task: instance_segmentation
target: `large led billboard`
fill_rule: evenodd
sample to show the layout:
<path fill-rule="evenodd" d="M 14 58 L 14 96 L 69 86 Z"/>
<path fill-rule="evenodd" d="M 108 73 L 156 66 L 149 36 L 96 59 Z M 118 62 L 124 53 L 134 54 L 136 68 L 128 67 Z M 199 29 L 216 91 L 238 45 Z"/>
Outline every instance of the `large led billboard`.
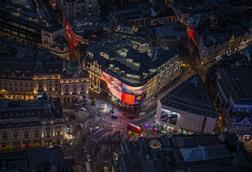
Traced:
<path fill-rule="evenodd" d="M 177 124 L 177 119 L 179 115 L 179 113 L 170 111 L 171 110 L 161 109 L 161 115 L 159 120 L 163 122 L 175 125 Z"/>
<path fill-rule="evenodd" d="M 66 35 L 70 43 L 70 49 L 75 49 L 79 43 L 81 41 L 82 37 L 74 33 L 73 29 L 71 24 L 70 24 L 66 19 L 65 24 Z"/>
<path fill-rule="evenodd" d="M 125 104 L 132 105 L 137 105 L 142 103 L 145 97 L 145 86 L 136 87 L 130 86 L 124 83 L 123 83 L 118 79 L 112 76 L 105 72 L 102 72 L 101 76 L 101 80 L 104 81 L 107 88 L 106 88 L 108 92 L 123 103 Z"/>
<path fill-rule="evenodd" d="M 103 80 L 105 82 L 109 92 L 115 97 L 120 100 L 121 100 L 122 92 L 122 82 L 117 79 L 114 77 L 110 75 L 105 72 L 102 72 L 101 76 L 101 80 Z"/>
<path fill-rule="evenodd" d="M 121 99 L 122 102 L 126 104 L 133 105 L 135 104 L 135 95 L 124 93 L 126 92 L 122 92 Z"/>

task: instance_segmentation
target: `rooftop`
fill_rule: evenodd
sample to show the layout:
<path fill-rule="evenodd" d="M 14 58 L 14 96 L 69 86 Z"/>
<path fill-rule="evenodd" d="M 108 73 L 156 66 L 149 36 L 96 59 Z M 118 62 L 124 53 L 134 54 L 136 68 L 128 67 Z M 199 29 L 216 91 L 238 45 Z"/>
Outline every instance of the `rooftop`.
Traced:
<path fill-rule="evenodd" d="M 233 171 L 237 171 L 247 172 L 252 170 L 252 159 L 240 143 L 237 136 L 224 134 L 222 135 L 176 135 L 170 136 L 166 135 L 149 138 L 139 138 L 137 142 L 126 141 L 121 144 L 122 153 L 116 165 L 119 171 L 128 171 L 139 172 L 146 171 L 153 172 L 158 171 L 162 172 L 164 171 L 177 172 L 179 171 L 184 172 L 219 171 L 224 172 Z"/>
<path fill-rule="evenodd" d="M 42 0 L 35 1 L 29 0 L 20 1 L 14 0 L 4 0 L 0 2 L 0 16 L 11 21 L 13 20 L 18 22 L 19 23 L 24 23 L 24 24 L 32 26 L 38 29 L 43 29 L 48 31 L 51 30 L 55 30 L 61 28 L 61 27 L 58 22 L 56 17 L 53 13 L 50 6 L 46 1 Z"/>
<path fill-rule="evenodd" d="M 116 19 L 116 21 L 122 23 L 127 24 L 130 20 L 134 19 L 139 18 L 149 17 L 151 14 L 151 10 L 149 6 L 145 4 L 141 4 L 130 8 L 128 8 L 123 10 L 119 10 L 117 11 L 111 12 L 110 16 L 112 16 L 112 19 Z"/>
<path fill-rule="evenodd" d="M 61 74 L 61 79 L 74 79 L 72 78 L 87 79 L 88 77 L 88 72 L 83 70 L 80 63 L 76 61 L 69 61 L 66 65 L 66 66 L 63 70 Z"/>
<path fill-rule="evenodd" d="M 57 170 L 61 170 L 65 171 L 73 172 L 74 163 L 71 159 L 67 160 L 63 158 L 63 154 L 61 149 L 59 147 L 55 147 L 53 148 L 33 148 L 29 150 L 25 151 L 13 152 L 0 153 L 0 171 L 31 171 L 34 169 L 37 171 L 43 172 L 48 171 L 48 168 L 52 168 L 52 166 L 55 166 Z"/>
<path fill-rule="evenodd" d="M 237 37 L 237 36 L 246 35 L 251 25 L 252 10 L 251 9 L 251 1 L 245 0 L 238 1 L 230 0 L 223 0 L 215 1 L 215 0 L 204 2 L 206 1 L 188 0 L 189 1 L 181 0 L 174 1 L 176 14 L 179 16 L 185 14 L 189 16 L 188 23 L 193 32 L 189 33 L 197 43 L 197 47 L 202 38 L 203 47 L 207 47 L 216 46 L 217 44 L 221 45 L 229 40 L 232 36 Z"/>
<path fill-rule="evenodd" d="M 158 37 L 162 39 L 174 39 L 179 40 L 183 38 L 187 38 L 187 35 L 185 27 L 182 24 L 173 22 L 169 22 L 167 23 L 166 24 L 166 25 L 158 27 L 155 28 L 155 32 Z"/>
<path fill-rule="evenodd" d="M 204 46 L 207 47 L 222 43 L 228 41 L 232 36 L 236 37 L 238 35 L 243 35 L 241 34 L 245 33 L 246 29 L 245 29 L 241 26 L 237 24 L 227 24 L 223 26 L 218 28 L 212 28 L 210 27 L 206 28 L 204 32 L 202 33 L 203 41 Z"/>
<path fill-rule="evenodd" d="M 174 11 L 178 11 L 182 13 L 183 14 L 191 14 L 204 11 L 208 11 L 209 9 L 216 10 L 220 9 L 221 10 L 225 9 L 229 9 L 233 7 L 242 7 L 251 5 L 251 1 L 247 0 L 235 1 L 237 0 L 209 0 L 205 2 L 206 1 L 190 0 L 174 0 L 173 3 L 175 7 L 176 10 Z"/>
<path fill-rule="evenodd" d="M 155 0 L 150 3 L 145 1 L 143 2 L 140 1 L 136 2 L 128 6 L 128 2 L 123 6 L 126 8 L 118 8 L 111 10 L 109 15 L 110 19 L 110 20 L 114 20 L 122 25 L 128 25 L 130 21 L 136 19 L 141 18 L 145 18 L 152 19 L 166 17 L 175 15 L 172 9 L 167 7 L 165 4 L 166 3 L 162 0 Z"/>
<path fill-rule="evenodd" d="M 150 29 L 144 28 L 140 28 L 125 26 L 117 25 L 119 26 L 114 27 L 113 31 L 112 32 L 112 36 L 113 38 L 117 38 L 129 40 L 133 40 L 140 43 L 146 43 L 150 44 L 151 42 L 151 36 Z"/>
<path fill-rule="evenodd" d="M 141 85 L 146 82 L 149 77 L 157 73 L 160 66 L 171 59 L 179 56 L 179 51 L 175 48 L 171 48 L 167 50 L 156 48 L 152 48 L 147 44 L 134 44 L 133 42 L 122 40 L 113 40 L 109 41 L 102 41 L 91 45 L 87 50 L 94 55 L 89 60 L 97 60 L 106 71 L 118 78 L 118 79 L 130 84 Z"/>
<path fill-rule="evenodd" d="M 207 91 L 203 82 L 199 76 L 197 75 L 193 75 L 185 81 L 171 91 L 160 100 L 162 104 L 168 106 L 185 111 L 199 115 L 209 116 L 212 117 L 216 118 L 217 117 L 217 113 L 214 108 Z"/>
<path fill-rule="evenodd" d="M 0 99 L 0 128 L 4 128 L 21 127 L 35 126 L 42 125 L 44 119 L 45 120 L 63 119 L 62 116 L 62 110 L 58 99 L 48 99 L 46 95 L 42 95 L 38 96 L 37 100 L 32 101 L 14 100 L 8 100 Z"/>
<path fill-rule="evenodd" d="M 251 66 L 236 66 L 232 67 L 228 67 L 220 68 L 218 71 L 221 77 L 218 81 L 226 97 L 231 97 L 234 102 L 234 103 L 243 104 L 243 103 L 251 105 L 252 103 L 252 82 L 251 80 L 252 70 Z"/>
<path fill-rule="evenodd" d="M 1 43 L 0 52 L 0 77 L 7 78 L 13 78 L 17 79 L 20 78 L 25 79 L 32 78 L 33 74 L 45 73 L 50 74 L 61 73 L 63 67 L 62 63 L 63 65 L 64 60 L 60 59 L 58 56 L 51 54 L 48 50 L 29 47 L 30 46 L 25 46 L 9 41 L 1 39 L 0 40 L 0 45 Z"/>
<path fill-rule="evenodd" d="M 73 31 L 78 35 L 82 36 L 86 38 L 92 33 L 97 32 L 100 27 L 100 21 L 99 17 L 95 16 L 83 17 L 81 16 L 76 19 L 70 21 L 72 26 L 73 26 Z"/>

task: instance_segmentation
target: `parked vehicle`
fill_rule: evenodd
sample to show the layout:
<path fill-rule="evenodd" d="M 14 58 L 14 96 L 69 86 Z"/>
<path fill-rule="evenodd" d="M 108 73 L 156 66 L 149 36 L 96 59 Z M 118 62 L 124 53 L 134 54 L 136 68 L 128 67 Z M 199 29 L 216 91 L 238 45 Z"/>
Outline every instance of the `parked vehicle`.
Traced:
<path fill-rule="evenodd" d="M 143 112 L 142 112 L 138 115 L 141 116 L 143 116 L 147 113 Z"/>
<path fill-rule="evenodd" d="M 91 134 L 93 132 L 94 128 L 92 127 L 90 128 L 89 129 L 88 134 Z"/>
<path fill-rule="evenodd" d="M 96 126 L 93 131 L 94 132 L 95 132 L 101 128 L 98 126 Z"/>
<path fill-rule="evenodd" d="M 90 163 L 91 159 L 91 158 L 89 154 L 87 155 L 87 159 Z"/>
<path fill-rule="evenodd" d="M 86 108 L 82 107 L 78 109 L 80 110 L 78 111 L 86 111 Z"/>

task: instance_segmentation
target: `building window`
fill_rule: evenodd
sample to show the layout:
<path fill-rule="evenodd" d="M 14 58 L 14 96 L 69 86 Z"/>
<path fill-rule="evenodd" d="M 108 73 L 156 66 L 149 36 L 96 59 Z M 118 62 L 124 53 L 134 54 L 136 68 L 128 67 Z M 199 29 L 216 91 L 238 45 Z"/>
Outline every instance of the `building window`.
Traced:
<path fill-rule="evenodd" d="M 14 139 L 17 139 L 18 137 L 18 131 L 14 131 L 13 136 Z"/>
<path fill-rule="evenodd" d="M 39 130 L 35 130 L 34 135 L 35 138 L 41 137 L 40 136 Z"/>
<path fill-rule="evenodd" d="M 50 128 L 47 128 L 46 131 L 46 137 L 50 137 L 51 135 Z"/>
<path fill-rule="evenodd" d="M 56 127 L 56 136 L 60 136 L 61 134 L 61 127 Z"/>
<path fill-rule="evenodd" d="M 8 133 L 7 132 L 3 132 L 2 135 L 2 139 L 3 141 L 7 141 L 8 139 Z"/>
<path fill-rule="evenodd" d="M 25 140 L 27 138 L 29 138 L 29 132 L 28 131 L 24 131 L 24 136 Z"/>

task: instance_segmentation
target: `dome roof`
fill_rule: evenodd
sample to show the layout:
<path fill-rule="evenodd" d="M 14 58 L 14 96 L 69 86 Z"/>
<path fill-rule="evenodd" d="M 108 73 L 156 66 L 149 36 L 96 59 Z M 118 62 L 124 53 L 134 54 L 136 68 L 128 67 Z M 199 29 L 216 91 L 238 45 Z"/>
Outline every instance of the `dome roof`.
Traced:
<path fill-rule="evenodd" d="M 80 70 L 80 64 L 76 61 L 69 61 L 67 65 L 67 70 L 70 72 L 75 72 Z"/>
<path fill-rule="evenodd" d="M 41 61 L 39 59 L 36 63 L 36 65 L 33 72 L 35 73 L 33 74 L 44 74 L 45 72 L 44 68 Z"/>

